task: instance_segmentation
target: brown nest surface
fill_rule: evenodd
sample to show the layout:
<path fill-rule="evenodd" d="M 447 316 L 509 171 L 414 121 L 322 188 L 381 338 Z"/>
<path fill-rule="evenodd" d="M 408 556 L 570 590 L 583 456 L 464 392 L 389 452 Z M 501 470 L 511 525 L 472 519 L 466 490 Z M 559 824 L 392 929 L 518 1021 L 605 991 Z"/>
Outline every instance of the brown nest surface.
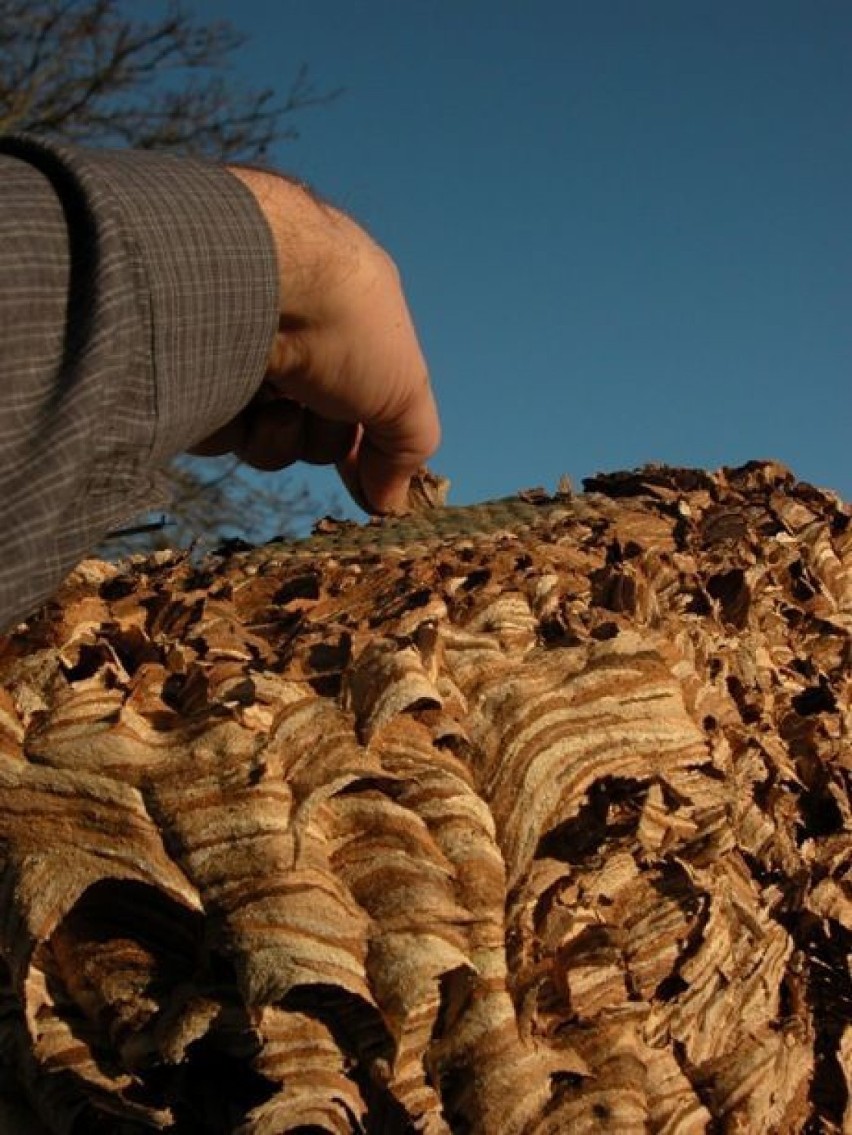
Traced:
<path fill-rule="evenodd" d="M 51 604 L 2 642 L 0 653 L 0 1059 L 5 1070 L 5 1129 L 18 1133 L 399 1132 L 541 1135 L 563 1133 L 852 1132 L 852 810 L 851 806 L 852 526 L 848 507 L 769 462 L 714 473 L 654 467 L 591 479 L 583 496 L 562 495 L 542 523 L 357 552 L 264 550 L 193 561 L 177 552 L 117 565 L 84 562 Z"/>

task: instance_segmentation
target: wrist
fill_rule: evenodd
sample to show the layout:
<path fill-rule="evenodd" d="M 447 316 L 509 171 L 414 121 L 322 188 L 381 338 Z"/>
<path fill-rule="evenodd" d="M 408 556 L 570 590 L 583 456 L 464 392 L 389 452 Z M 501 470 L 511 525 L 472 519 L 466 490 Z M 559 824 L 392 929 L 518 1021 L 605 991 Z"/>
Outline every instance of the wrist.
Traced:
<path fill-rule="evenodd" d="M 329 300 L 339 283 L 356 270 L 359 254 L 355 233 L 359 229 L 341 213 L 321 201 L 307 187 L 283 175 L 239 166 L 228 167 L 230 173 L 239 179 L 253 195 L 272 235 L 278 261 L 279 293 L 279 310 L 283 320 L 299 325 L 309 325 L 321 320 Z"/>

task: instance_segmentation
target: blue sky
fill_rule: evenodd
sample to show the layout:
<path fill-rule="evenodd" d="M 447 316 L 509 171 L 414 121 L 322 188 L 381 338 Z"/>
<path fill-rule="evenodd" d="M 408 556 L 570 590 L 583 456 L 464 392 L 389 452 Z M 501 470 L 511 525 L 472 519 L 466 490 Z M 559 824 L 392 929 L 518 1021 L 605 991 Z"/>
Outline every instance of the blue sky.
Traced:
<path fill-rule="evenodd" d="M 451 478 L 455 503 L 503 495 L 525 487 L 653 461 L 712 467 L 770 455 L 790 465 L 799 476 L 852 497 L 852 216 L 852 4 L 844 0 L 370 0 L 198 0 L 198 15 L 228 18 L 249 36 L 233 78 L 285 91 L 299 62 L 306 61 L 318 86 L 347 88 L 336 104 L 300 115 L 301 138 L 269 155 L 275 163 L 304 177 L 367 226 L 395 257 L 402 271 L 442 411 L 444 442 L 434 467 Z"/>

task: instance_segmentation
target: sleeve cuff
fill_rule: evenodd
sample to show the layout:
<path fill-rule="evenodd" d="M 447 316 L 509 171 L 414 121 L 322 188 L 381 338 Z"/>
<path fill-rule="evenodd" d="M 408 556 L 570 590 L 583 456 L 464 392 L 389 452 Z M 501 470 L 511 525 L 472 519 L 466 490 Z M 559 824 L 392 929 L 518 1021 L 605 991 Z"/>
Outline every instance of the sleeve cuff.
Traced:
<path fill-rule="evenodd" d="M 151 453 L 152 465 L 160 464 L 223 426 L 251 400 L 262 380 L 278 319 L 278 267 L 272 234 L 251 192 L 226 169 L 199 161 L 135 151 L 87 153 L 75 161 L 84 176 L 89 170 L 103 191 L 110 192 L 122 218 L 129 245 L 136 253 L 149 304 L 149 326 L 156 401 L 156 418 Z"/>
<path fill-rule="evenodd" d="M 123 392 L 136 411 L 146 403 L 147 439 L 136 435 L 137 463 L 156 468 L 225 424 L 250 401 L 262 381 L 278 318 L 278 264 L 272 233 L 251 192 L 224 167 L 198 160 L 144 151 L 95 151 L 22 137 L 4 140 L 3 149 L 41 168 L 58 183 L 69 186 L 65 199 L 80 199 L 84 214 L 98 219 L 97 241 L 112 250 L 98 259 L 102 290 L 108 289 L 110 272 L 118 272 L 124 288 L 131 279 L 136 293 L 133 321 L 138 325 L 113 346 L 136 356 L 124 360 L 125 371 L 152 388 Z M 125 400 L 125 417 L 131 409 Z"/>

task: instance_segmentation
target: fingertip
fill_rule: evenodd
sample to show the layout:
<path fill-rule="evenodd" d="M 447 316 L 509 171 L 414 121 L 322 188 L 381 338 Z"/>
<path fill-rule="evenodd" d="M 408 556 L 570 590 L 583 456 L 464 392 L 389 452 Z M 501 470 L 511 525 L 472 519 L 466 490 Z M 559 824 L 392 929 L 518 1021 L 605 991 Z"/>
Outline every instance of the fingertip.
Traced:
<path fill-rule="evenodd" d="M 383 514 L 407 512 L 409 508 L 409 492 L 412 478 L 433 457 L 441 443 L 441 425 L 433 392 L 427 378 L 420 388 L 415 402 L 406 408 L 406 414 L 388 424 L 371 423 L 365 430 L 357 448 L 358 480 L 362 496 L 369 504 L 368 511 Z"/>
<path fill-rule="evenodd" d="M 401 464 L 399 460 L 389 459 L 386 454 L 374 447 L 366 438 L 360 448 L 358 458 L 358 481 L 361 493 L 368 511 L 382 515 L 403 513 L 408 511 L 408 499 L 411 480 L 419 465 Z"/>
<path fill-rule="evenodd" d="M 375 514 L 384 515 L 402 514 L 408 511 L 408 495 L 411 477 L 401 477 L 376 479 L 366 475 L 365 482 L 364 495 L 369 506 L 368 511 Z"/>

